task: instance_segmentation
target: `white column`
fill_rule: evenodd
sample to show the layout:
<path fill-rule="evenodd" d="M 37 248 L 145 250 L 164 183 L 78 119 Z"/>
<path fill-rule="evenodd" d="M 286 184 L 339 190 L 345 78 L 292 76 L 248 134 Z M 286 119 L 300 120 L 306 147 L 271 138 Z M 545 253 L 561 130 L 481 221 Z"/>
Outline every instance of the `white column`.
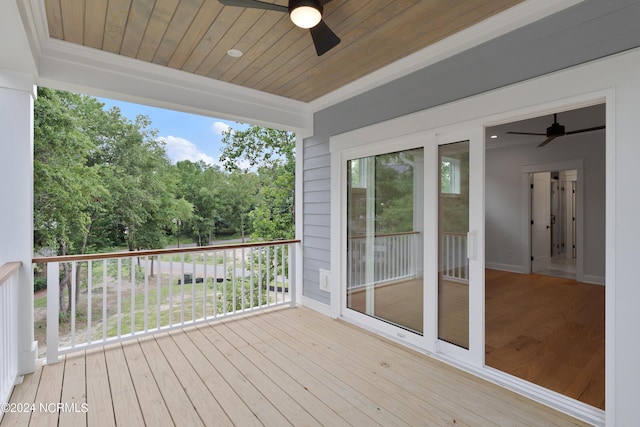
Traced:
<path fill-rule="evenodd" d="M 0 143 L 0 263 L 11 261 L 22 261 L 22 267 L 19 275 L 18 292 L 18 374 L 33 372 L 37 355 L 37 344 L 34 339 L 33 279 L 32 264 L 33 240 L 33 105 L 36 95 L 33 76 L 0 69 L 0 128 L 2 132 Z"/>

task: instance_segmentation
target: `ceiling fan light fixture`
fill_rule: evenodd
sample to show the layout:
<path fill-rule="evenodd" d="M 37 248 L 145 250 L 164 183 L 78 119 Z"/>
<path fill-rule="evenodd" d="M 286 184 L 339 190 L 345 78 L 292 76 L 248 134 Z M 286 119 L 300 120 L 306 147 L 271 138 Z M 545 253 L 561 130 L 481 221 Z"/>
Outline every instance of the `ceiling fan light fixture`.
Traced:
<path fill-rule="evenodd" d="M 293 0 L 289 2 L 289 12 L 291 21 L 297 26 L 301 28 L 307 29 L 315 27 L 322 19 L 322 7 L 318 1 L 308 0 Z"/>

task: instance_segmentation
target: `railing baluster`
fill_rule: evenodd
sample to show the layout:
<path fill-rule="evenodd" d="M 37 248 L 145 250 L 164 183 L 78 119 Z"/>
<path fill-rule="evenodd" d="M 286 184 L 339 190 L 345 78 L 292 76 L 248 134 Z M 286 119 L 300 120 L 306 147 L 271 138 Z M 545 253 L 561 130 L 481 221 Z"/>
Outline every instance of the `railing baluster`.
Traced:
<path fill-rule="evenodd" d="M 135 288 L 136 284 L 135 265 L 135 258 L 132 257 L 130 260 L 131 265 L 130 266 L 130 333 L 135 335 Z"/>
<path fill-rule="evenodd" d="M 148 314 L 149 304 L 149 269 L 150 271 L 149 257 L 145 255 L 144 260 L 144 327 L 144 333 L 148 332 L 148 318 L 149 312 Z"/>
<path fill-rule="evenodd" d="M 170 256 L 169 267 L 169 278 L 168 282 L 169 290 L 169 327 L 173 326 L 173 255 Z"/>
<path fill-rule="evenodd" d="M 250 308 L 253 309 L 255 304 L 254 299 L 255 295 L 254 294 L 254 251 L 252 246 L 249 251 L 249 288 Z"/>
<path fill-rule="evenodd" d="M 117 337 L 120 338 L 121 336 L 121 311 L 122 277 L 122 258 L 118 258 L 117 267 L 117 319 L 116 317 L 117 325 Z"/>
<path fill-rule="evenodd" d="M 77 266 L 77 262 L 71 262 L 71 288 L 69 291 L 70 308 L 71 312 L 70 315 L 71 337 L 71 348 L 75 347 L 76 313 L 76 306 Z"/>
<path fill-rule="evenodd" d="M 272 280 L 273 294 L 273 304 L 278 304 L 279 294 L 277 285 L 278 265 L 278 254 L 276 246 L 268 246 L 272 252 L 271 259 L 272 260 L 270 264 L 272 268 L 272 272 L 270 276 L 274 278 Z"/>
<path fill-rule="evenodd" d="M 241 265 L 242 270 L 241 279 L 241 295 L 242 307 L 242 311 L 246 310 L 245 309 L 246 304 L 245 303 L 246 299 L 245 290 L 245 269 L 246 271 L 245 251 L 244 246 L 241 250 L 241 260 L 242 258 Z"/>
<path fill-rule="evenodd" d="M 92 340 L 92 282 L 93 268 L 92 270 L 93 261 L 89 260 L 87 263 L 87 270 L 88 268 L 87 277 L 87 336 L 88 344 L 91 344 Z"/>
<path fill-rule="evenodd" d="M 181 276 L 180 299 L 180 325 L 184 324 L 184 314 L 185 309 L 184 300 L 184 288 L 186 283 L 184 272 L 185 255 L 184 252 L 181 256 L 180 276 Z"/>
<path fill-rule="evenodd" d="M 266 282 L 267 302 L 267 306 L 269 306 L 271 301 L 270 292 L 270 269 L 272 262 L 271 263 L 270 252 L 270 247 L 266 245 L 266 267 L 267 271 L 266 278 Z"/>
<path fill-rule="evenodd" d="M 262 279 L 262 252 L 263 254 L 262 248 L 258 249 L 258 277 L 259 285 L 258 289 L 259 297 L 259 303 L 262 307 L 263 304 L 262 301 L 263 295 L 262 290 L 263 286 Z"/>
<path fill-rule="evenodd" d="M 207 262 L 208 264 L 207 254 L 205 251 L 203 254 L 203 320 L 208 318 L 207 308 L 207 304 L 208 300 L 207 297 L 208 279 Z"/>
<path fill-rule="evenodd" d="M 58 262 L 52 262 L 47 265 L 47 334 L 47 363 L 54 363 L 58 362 L 59 337 L 59 304 L 60 282 L 60 266 Z"/>
<path fill-rule="evenodd" d="M 161 307 L 162 301 L 161 297 L 162 279 L 162 265 L 161 256 L 158 254 L 157 259 L 156 297 L 156 328 L 159 329 L 161 328 Z"/>
<path fill-rule="evenodd" d="M 223 298 L 222 296 L 223 302 L 223 315 L 227 315 L 227 298 L 228 300 L 227 291 L 227 251 L 225 251 L 227 250 L 223 251 Z"/>
<path fill-rule="evenodd" d="M 235 313 L 237 309 L 237 300 L 236 302 L 237 294 L 237 279 L 236 264 L 237 254 L 235 249 L 233 249 L 232 254 L 232 269 L 231 267 L 232 275 L 232 312 Z"/>
<path fill-rule="evenodd" d="M 192 277 L 191 281 L 192 287 L 192 321 L 196 321 L 196 286 L 197 282 L 196 265 L 196 254 L 193 255 L 192 266 Z"/>
<path fill-rule="evenodd" d="M 213 291 L 213 299 L 214 303 L 213 308 L 213 318 L 217 317 L 218 313 L 218 279 L 217 256 L 217 252 L 213 250 L 214 269 L 213 286 L 214 284 Z"/>
<path fill-rule="evenodd" d="M 295 307 L 297 304 L 297 293 L 293 281 L 296 280 L 296 260 L 297 254 L 293 245 L 289 244 L 287 245 L 288 255 L 288 271 L 287 284 L 289 292 L 290 304 Z"/>
<path fill-rule="evenodd" d="M 282 282 L 281 286 L 282 292 L 282 302 L 286 302 L 285 283 L 285 272 L 286 268 L 285 257 L 285 250 L 286 246 L 280 246 L 281 254 L 281 271 L 282 269 L 281 278 Z"/>
<path fill-rule="evenodd" d="M 103 336 L 102 340 L 104 341 L 106 340 L 107 332 L 107 288 L 108 260 L 104 258 L 103 263 L 103 287 L 102 285 L 103 291 L 103 303 L 102 318 Z"/>

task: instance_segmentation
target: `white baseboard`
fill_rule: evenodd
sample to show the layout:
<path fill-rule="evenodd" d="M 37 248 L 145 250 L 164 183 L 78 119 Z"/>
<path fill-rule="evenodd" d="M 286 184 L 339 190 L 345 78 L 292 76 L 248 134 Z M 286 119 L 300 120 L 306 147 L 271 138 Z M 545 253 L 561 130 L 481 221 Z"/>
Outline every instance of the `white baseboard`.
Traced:
<path fill-rule="evenodd" d="M 582 281 L 585 283 L 601 285 L 605 286 L 605 277 L 601 276 L 591 275 L 584 275 Z"/>
<path fill-rule="evenodd" d="M 498 263 L 485 262 L 485 268 L 503 271 L 511 272 L 516 273 L 525 274 L 525 272 L 524 268 L 520 265 L 514 265 Z"/>

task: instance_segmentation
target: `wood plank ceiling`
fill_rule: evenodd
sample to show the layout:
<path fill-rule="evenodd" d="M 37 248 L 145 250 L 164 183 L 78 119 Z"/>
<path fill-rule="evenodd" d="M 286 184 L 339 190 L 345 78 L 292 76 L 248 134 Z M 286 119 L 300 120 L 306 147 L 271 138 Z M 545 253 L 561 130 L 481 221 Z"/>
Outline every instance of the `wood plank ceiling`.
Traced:
<path fill-rule="evenodd" d="M 53 38 L 133 58 L 305 102 L 312 101 L 378 69 L 519 3 L 524 0 L 333 0 L 324 7 L 324 20 L 342 40 L 341 44 L 321 57 L 316 56 L 309 31 L 298 28 L 291 23 L 287 14 L 271 11 L 224 6 L 216 0 L 45 0 L 49 34 Z M 227 55 L 228 49 L 238 49 L 245 54 L 238 59 Z M 286 0 L 266 0 L 286 6 Z"/>

